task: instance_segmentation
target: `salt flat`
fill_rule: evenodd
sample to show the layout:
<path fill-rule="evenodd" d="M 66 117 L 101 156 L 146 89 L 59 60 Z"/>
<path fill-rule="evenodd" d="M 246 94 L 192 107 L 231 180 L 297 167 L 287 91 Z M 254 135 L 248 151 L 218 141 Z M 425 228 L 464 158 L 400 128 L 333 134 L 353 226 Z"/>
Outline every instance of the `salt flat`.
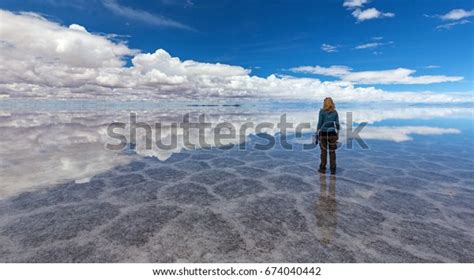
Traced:
<path fill-rule="evenodd" d="M 72 181 L 23 193 L 0 200 L 0 262 L 9 262 L 472 262 L 474 258 L 474 204 L 473 149 L 466 137 L 451 135 L 440 137 L 419 137 L 415 141 L 401 142 L 369 141 L 371 150 L 341 149 L 338 153 L 338 173 L 336 177 L 322 176 L 316 172 L 319 150 L 303 150 L 298 143 L 291 152 L 279 147 L 266 151 L 249 148 L 242 152 L 237 145 L 229 150 L 216 149 L 184 150 L 163 161 L 150 157 L 135 157 L 131 162 L 94 176 L 89 182 L 79 184 Z M 246 144 L 262 139 L 252 136 Z"/>

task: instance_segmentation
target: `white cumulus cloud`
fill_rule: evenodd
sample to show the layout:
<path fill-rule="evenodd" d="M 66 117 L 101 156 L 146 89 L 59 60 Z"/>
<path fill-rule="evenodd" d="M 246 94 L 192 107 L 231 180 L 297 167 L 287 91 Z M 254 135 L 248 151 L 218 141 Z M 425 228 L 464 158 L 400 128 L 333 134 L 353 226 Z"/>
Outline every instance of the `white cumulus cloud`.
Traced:
<path fill-rule="evenodd" d="M 73 24 L 67 27 L 48 20 L 36 14 L 28 13 L 16 13 L 0 10 L 0 72 L 0 98 L 24 98 L 31 97 L 42 98 L 137 99 L 141 100 L 164 99 L 243 98 L 299 98 L 320 98 L 331 96 L 342 101 L 362 102 L 366 100 L 376 101 L 445 102 L 465 101 L 469 96 L 453 96 L 446 94 L 430 94 L 389 92 L 372 87 L 355 87 L 356 83 L 374 84 L 379 83 L 429 83 L 463 79 L 458 77 L 431 76 L 413 77 L 411 70 L 399 69 L 381 73 L 374 72 L 356 73 L 347 67 L 335 66 L 325 69 L 321 67 L 318 71 L 326 71 L 325 74 L 340 77 L 342 81 L 322 81 L 318 79 L 271 75 L 265 78 L 251 75 L 251 70 L 239 66 L 216 63 L 204 63 L 191 60 L 182 60 L 171 55 L 163 49 L 158 49 L 152 53 L 145 53 L 129 48 L 125 42 L 116 42 L 106 35 L 92 34 L 83 25 Z M 399 75 L 391 78 L 392 73 Z M 124 61 L 130 60 L 129 65 Z"/>
<path fill-rule="evenodd" d="M 338 46 L 327 44 L 325 44 L 325 43 L 321 45 L 321 50 L 322 50 L 329 53 L 338 52 Z"/>
<path fill-rule="evenodd" d="M 343 2 L 343 6 L 349 8 L 349 9 L 354 8 L 361 7 L 365 4 L 368 3 L 368 0 L 346 0 Z"/>
<path fill-rule="evenodd" d="M 373 19 L 382 18 L 388 18 L 393 17 L 396 15 L 394 13 L 388 12 L 382 12 L 378 10 L 375 8 L 369 8 L 365 10 L 359 9 L 357 9 L 352 12 L 352 15 L 356 18 L 358 22 L 360 22 Z"/>
<path fill-rule="evenodd" d="M 388 18 L 393 17 L 396 15 L 394 13 L 388 12 L 382 12 L 375 8 L 370 8 L 364 9 L 365 4 L 366 4 L 370 1 L 366 0 L 345 0 L 343 3 L 343 7 L 344 7 L 349 10 L 352 10 L 352 16 L 356 18 L 358 23 L 359 22 L 360 22 L 373 19 L 382 18 Z"/>
<path fill-rule="evenodd" d="M 367 71 L 353 72 L 351 68 L 344 66 L 332 66 L 328 67 L 314 66 L 302 66 L 290 69 L 291 71 L 301 73 L 306 73 L 329 76 L 338 77 L 343 81 L 358 84 L 425 84 L 460 81 L 464 77 L 456 76 L 433 75 L 417 76 L 412 76 L 416 71 L 411 69 L 401 68 L 387 70 L 373 71 Z"/>
<path fill-rule="evenodd" d="M 472 22 L 466 18 L 473 17 L 474 15 L 474 10 L 454 9 L 443 15 L 430 15 L 426 14 L 423 16 L 430 18 L 438 18 L 447 23 L 437 25 L 436 28 L 438 30 L 448 30 L 458 25 L 463 25 L 471 23 Z"/>
<path fill-rule="evenodd" d="M 444 20 L 458 20 L 474 16 L 474 10 L 467 11 L 463 9 L 454 9 L 452 10 L 446 14 L 440 16 L 441 19 Z"/>

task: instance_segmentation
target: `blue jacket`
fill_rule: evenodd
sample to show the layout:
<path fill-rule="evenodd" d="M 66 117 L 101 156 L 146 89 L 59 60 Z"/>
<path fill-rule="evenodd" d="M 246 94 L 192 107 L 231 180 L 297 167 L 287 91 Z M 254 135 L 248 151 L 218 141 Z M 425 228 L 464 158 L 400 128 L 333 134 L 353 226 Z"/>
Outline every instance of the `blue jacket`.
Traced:
<path fill-rule="evenodd" d="M 339 118 L 338 115 L 337 111 L 328 112 L 322 109 L 319 112 L 319 118 L 317 128 L 318 131 L 325 132 L 338 132 L 340 128 Z"/>

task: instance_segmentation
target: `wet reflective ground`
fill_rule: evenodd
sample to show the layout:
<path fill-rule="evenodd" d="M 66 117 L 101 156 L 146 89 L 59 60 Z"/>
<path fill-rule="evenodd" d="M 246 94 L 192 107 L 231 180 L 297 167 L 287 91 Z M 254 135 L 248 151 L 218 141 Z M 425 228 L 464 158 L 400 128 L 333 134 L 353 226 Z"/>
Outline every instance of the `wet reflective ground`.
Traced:
<path fill-rule="evenodd" d="M 368 141 L 371 150 L 339 150 L 338 155 L 338 173 L 336 177 L 322 176 L 316 172 L 319 150 L 302 151 L 299 145 L 292 152 L 280 149 L 239 151 L 237 146 L 227 151 L 218 149 L 185 151 L 175 154 L 164 162 L 152 157 L 131 156 L 131 162 L 94 176 L 89 182 L 80 184 L 71 182 L 19 194 L 3 199 L 0 204 L 0 262 L 474 262 L 474 165 L 472 139 L 462 134 L 433 137 L 419 136 L 407 142 Z M 248 143 L 263 140 L 252 135 Z"/>
<path fill-rule="evenodd" d="M 338 108 L 344 131 L 349 120 L 345 112 L 352 112 L 354 128 L 361 122 L 369 123 L 361 133 L 370 150 L 362 150 L 355 141 L 353 149 L 343 148 L 337 152 L 338 172 L 336 177 L 320 175 L 316 172 L 319 161 L 319 149 L 302 150 L 302 144 L 311 140 L 310 132 L 303 138 L 289 140 L 295 146 L 293 151 L 283 150 L 280 144 L 269 150 L 256 150 L 253 144 L 269 142 L 251 132 L 246 139 L 247 150 L 240 151 L 239 140 L 232 142 L 235 146 L 229 150 L 213 148 L 192 150 L 183 149 L 183 136 L 178 137 L 178 147 L 172 151 L 135 149 L 113 151 L 105 149 L 107 125 L 115 120 L 128 120 L 129 110 L 97 108 L 95 103 L 85 104 L 67 102 L 60 106 L 32 102 L 0 103 L 0 126 L 2 133 L 0 144 L 0 262 L 474 262 L 474 160 L 472 107 L 421 106 Z M 319 104 L 297 103 L 291 106 L 286 103 L 280 106 L 255 105 L 203 107 L 187 106 L 137 107 L 140 121 L 163 122 L 177 121 L 187 112 L 206 113 L 212 123 L 230 122 L 238 129 L 245 122 L 277 122 L 284 112 L 292 123 L 310 121 L 314 128 Z M 277 131 L 270 130 L 267 135 L 278 135 Z"/>

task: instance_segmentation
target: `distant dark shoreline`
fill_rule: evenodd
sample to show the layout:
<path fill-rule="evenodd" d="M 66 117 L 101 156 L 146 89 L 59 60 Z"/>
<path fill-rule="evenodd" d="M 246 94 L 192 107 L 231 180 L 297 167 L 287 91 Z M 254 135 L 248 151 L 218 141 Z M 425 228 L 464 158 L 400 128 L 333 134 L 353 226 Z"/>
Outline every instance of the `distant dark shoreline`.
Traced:
<path fill-rule="evenodd" d="M 238 104 L 225 104 L 221 105 L 211 104 L 202 104 L 204 105 L 198 104 L 191 104 L 186 106 L 191 107 L 216 107 L 220 106 L 225 107 L 239 107 L 242 105 Z"/>

